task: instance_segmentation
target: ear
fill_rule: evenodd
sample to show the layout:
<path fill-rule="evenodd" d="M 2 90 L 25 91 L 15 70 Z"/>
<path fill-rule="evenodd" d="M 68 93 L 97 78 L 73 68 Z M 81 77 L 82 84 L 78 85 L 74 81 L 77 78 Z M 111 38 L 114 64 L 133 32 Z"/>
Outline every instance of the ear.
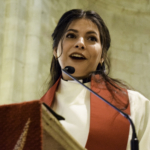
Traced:
<path fill-rule="evenodd" d="M 54 57 L 57 58 L 57 48 L 54 48 L 53 53 Z"/>

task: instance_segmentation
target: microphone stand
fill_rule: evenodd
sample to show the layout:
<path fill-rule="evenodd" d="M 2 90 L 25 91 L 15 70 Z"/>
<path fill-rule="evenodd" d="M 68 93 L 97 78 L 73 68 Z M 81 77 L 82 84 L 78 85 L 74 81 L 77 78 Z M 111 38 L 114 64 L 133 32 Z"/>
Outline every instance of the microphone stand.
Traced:
<path fill-rule="evenodd" d="M 102 97 L 88 87 L 83 84 L 71 75 L 69 73 L 67 70 L 69 69 L 67 68 L 61 70 L 63 71 L 63 72 L 71 78 L 77 82 L 91 92 L 106 103 L 112 107 L 117 111 L 129 121 L 132 128 L 132 137 L 130 145 L 131 145 L 131 150 L 139 150 L 139 144 L 135 129 L 135 127 L 129 115 L 123 112 L 119 109 L 110 103 Z"/>

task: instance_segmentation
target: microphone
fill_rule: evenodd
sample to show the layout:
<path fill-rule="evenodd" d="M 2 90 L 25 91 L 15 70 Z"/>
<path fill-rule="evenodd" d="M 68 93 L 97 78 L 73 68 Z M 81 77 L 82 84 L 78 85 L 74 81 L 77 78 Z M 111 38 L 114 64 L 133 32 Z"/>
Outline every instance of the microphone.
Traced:
<path fill-rule="evenodd" d="M 61 70 L 71 78 L 77 82 L 88 90 L 102 100 L 113 108 L 117 111 L 129 121 L 132 128 L 132 137 L 130 145 L 131 145 L 131 150 L 139 150 L 139 144 L 135 129 L 135 127 L 132 120 L 131 120 L 130 116 L 119 109 L 106 100 L 95 92 L 88 87 L 83 84 L 71 75 L 69 74 L 73 74 L 75 72 L 75 68 L 70 66 L 67 66 L 63 69 Z"/>
<path fill-rule="evenodd" d="M 75 68 L 74 67 L 66 66 L 65 69 L 69 74 L 73 74 L 75 72 Z"/>

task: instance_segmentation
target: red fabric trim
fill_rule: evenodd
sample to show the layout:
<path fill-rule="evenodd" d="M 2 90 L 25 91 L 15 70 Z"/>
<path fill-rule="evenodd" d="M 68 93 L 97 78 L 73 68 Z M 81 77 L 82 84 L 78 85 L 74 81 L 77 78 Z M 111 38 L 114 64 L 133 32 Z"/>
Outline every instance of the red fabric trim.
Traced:
<path fill-rule="evenodd" d="M 40 101 L 45 103 L 49 106 L 51 106 L 54 99 L 55 93 L 56 90 L 58 85 L 61 78 L 60 76 L 59 78 L 56 82 L 46 93 L 40 100 Z"/>
<path fill-rule="evenodd" d="M 90 129 L 88 139 L 86 144 L 86 148 L 89 150 L 116 150 L 126 150 L 127 143 L 129 131 L 129 121 L 125 118 L 119 113 L 110 106 L 101 100 L 93 94 L 91 94 L 91 102 L 90 107 L 91 105 L 90 115 L 91 113 L 90 120 Z M 108 101 L 117 106 L 118 104 L 113 101 L 110 93 L 107 89 L 104 82 L 103 81 L 98 89 L 99 84 L 98 84 L 92 80 L 91 82 L 91 86 L 92 90 L 96 92 Z M 122 89 L 127 94 L 122 94 L 122 93 L 118 91 L 120 93 L 115 95 L 123 102 L 128 101 L 128 96 L 127 91 L 126 89 Z M 128 114 L 130 114 L 130 107 L 128 104 L 128 108 L 124 111 Z"/>

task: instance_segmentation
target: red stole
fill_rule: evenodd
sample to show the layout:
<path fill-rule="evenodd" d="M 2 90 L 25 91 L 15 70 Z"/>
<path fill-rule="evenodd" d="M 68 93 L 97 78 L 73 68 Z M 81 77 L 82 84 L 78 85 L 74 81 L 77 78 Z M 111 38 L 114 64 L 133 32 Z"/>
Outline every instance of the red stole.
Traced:
<path fill-rule="evenodd" d="M 127 143 L 128 139 L 129 129 L 129 121 L 125 118 L 119 113 L 107 104 L 91 93 L 90 96 L 90 126 L 88 138 L 86 145 L 87 150 L 126 150 Z M 105 84 L 98 84 L 93 80 L 91 80 L 91 89 L 113 104 L 113 105 L 117 106 L 117 102 L 114 100 L 112 100 L 112 97 L 110 93 L 107 89 L 105 85 Z M 49 106 L 51 106 L 54 99 L 55 93 L 56 90 L 60 80 L 60 77 L 59 79 L 48 91 L 41 99 L 41 101 L 46 103 Z M 120 100 L 124 103 L 128 101 L 128 97 L 127 90 L 123 89 L 126 94 L 122 94 L 120 91 L 119 94 L 115 94 L 119 99 Z M 130 114 L 130 105 L 128 105 L 128 107 L 124 112 L 128 114 Z M 102 87 L 98 88 L 99 85 Z"/>

